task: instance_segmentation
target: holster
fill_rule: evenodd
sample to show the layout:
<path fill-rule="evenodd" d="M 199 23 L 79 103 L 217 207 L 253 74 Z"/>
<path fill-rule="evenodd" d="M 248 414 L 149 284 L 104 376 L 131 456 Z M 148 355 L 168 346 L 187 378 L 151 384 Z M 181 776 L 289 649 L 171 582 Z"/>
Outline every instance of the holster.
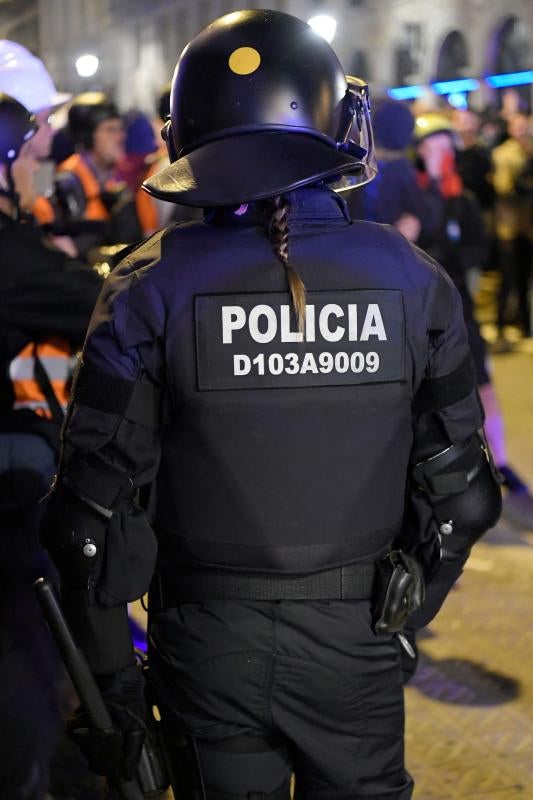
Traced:
<path fill-rule="evenodd" d="M 372 601 L 373 628 L 376 634 L 393 634 L 401 631 L 406 622 L 409 615 L 421 607 L 425 597 L 425 583 L 421 565 L 413 558 L 398 550 L 392 550 L 376 564 L 376 573 Z"/>

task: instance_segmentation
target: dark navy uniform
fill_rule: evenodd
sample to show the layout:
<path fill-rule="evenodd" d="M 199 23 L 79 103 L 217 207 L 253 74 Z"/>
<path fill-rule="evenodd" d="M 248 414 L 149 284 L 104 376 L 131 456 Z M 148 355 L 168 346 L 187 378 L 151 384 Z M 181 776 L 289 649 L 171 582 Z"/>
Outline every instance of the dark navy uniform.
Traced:
<path fill-rule="evenodd" d="M 67 451 L 95 452 L 128 472 L 137 488 L 156 478 L 158 499 L 154 528 L 159 543 L 158 574 L 166 576 L 201 566 L 304 575 L 330 566 L 375 562 L 405 528 L 405 495 L 409 460 L 417 461 L 471 435 L 482 423 L 473 380 L 449 405 L 413 419 L 413 401 L 423 380 L 452 375 L 467 357 L 468 347 L 458 294 L 443 270 L 389 227 L 350 221 L 340 198 L 325 187 L 299 190 L 291 195 L 292 260 L 303 277 L 308 291 L 307 341 L 298 343 L 283 274 L 252 211 L 244 217 L 217 211 L 207 223 L 185 224 L 155 235 L 126 258 L 107 281 L 94 314 L 84 349 L 84 382 L 80 382 L 66 433 Z M 181 606 L 153 614 L 151 622 L 152 670 L 162 703 L 202 740 L 224 739 L 240 732 L 264 733 L 282 742 L 273 776 L 277 786 L 289 763 L 303 766 L 302 779 L 321 787 L 319 797 L 410 796 L 402 752 L 403 707 L 397 651 L 393 637 L 376 637 L 371 628 L 367 599 L 335 602 L 218 602 Z M 104 605 L 124 602 L 147 588 L 155 555 L 152 533 L 140 509 L 115 513 L 108 531 L 108 550 L 122 556 L 120 563 L 107 562 L 97 599 Z M 112 387 L 117 378 L 130 382 L 143 380 L 165 387 L 172 407 L 164 433 L 119 418 L 98 394 L 100 385 Z M 428 564 L 435 555 L 436 526 L 421 497 L 412 497 L 426 526 L 416 529 L 415 550 L 424 545 Z M 141 551 L 146 558 L 133 588 L 126 576 Z M 97 672 L 110 670 L 85 635 Z M 315 726 L 322 728 L 320 738 L 313 745 Z"/>
<path fill-rule="evenodd" d="M 99 680 L 122 743 L 112 765 L 105 739 L 80 718 L 73 729 L 93 765 L 104 774 L 131 780 L 143 735 L 142 682 L 133 662 L 125 604 L 149 590 L 150 686 L 162 717 L 162 732 L 175 795 L 184 800 L 289 800 L 291 772 L 299 799 L 410 798 L 413 784 L 404 767 L 401 669 L 396 639 L 410 612 L 413 626 L 426 624 L 437 612 L 478 537 L 491 525 L 500 503 L 479 429 L 482 421 L 459 296 L 452 282 L 436 263 L 387 226 L 351 221 L 343 201 L 329 186 L 342 175 L 361 185 L 375 177 L 368 87 L 362 80 L 345 75 L 332 49 L 302 21 L 275 11 L 242 11 L 215 21 L 188 45 L 174 74 L 171 115 L 163 130 L 171 163 L 144 183 L 152 196 L 208 210 L 204 221 L 169 227 L 131 251 L 107 280 L 94 313 L 64 433 L 64 455 L 42 534 L 62 578 L 63 598 L 79 642 Z M 422 572 L 429 584 L 424 602 Z"/>

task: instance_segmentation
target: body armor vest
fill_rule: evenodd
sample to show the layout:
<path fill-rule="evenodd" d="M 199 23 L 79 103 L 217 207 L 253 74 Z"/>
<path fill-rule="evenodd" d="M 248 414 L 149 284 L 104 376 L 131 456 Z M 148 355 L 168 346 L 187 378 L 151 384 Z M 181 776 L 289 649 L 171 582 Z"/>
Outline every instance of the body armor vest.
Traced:
<path fill-rule="evenodd" d="M 165 285 L 165 353 L 167 377 L 173 405 L 172 422 L 163 434 L 163 452 L 158 478 L 156 525 L 162 562 L 183 560 L 251 570 L 302 573 L 353 562 L 373 560 L 385 551 L 402 525 L 408 460 L 412 442 L 411 404 L 414 390 L 423 377 L 428 357 L 427 301 L 437 282 L 434 268 L 415 259 L 401 238 L 384 227 L 349 221 L 326 192 L 330 212 L 313 215 L 306 205 L 292 210 L 289 260 L 307 285 L 306 331 L 298 333 L 283 266 L 277 261 L 263 228 L 251 226 L 234 229 L 201 224 L 179 227 L 164 238 L 155 282 Z M 403 263 L 401 249 L 408 252 L 413 263 Z"/>

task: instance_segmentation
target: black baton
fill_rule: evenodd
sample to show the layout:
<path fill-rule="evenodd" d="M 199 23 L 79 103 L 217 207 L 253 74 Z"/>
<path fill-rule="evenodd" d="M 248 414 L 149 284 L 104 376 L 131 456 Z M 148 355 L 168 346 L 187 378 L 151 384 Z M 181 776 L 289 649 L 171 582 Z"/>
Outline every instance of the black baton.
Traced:
<path fill-rule="evenodd" d="M 114 725 L 99 688 L 91 672 L 83 652 L 76 644 L 62 610 L 52 584 L 49 580 L 40 577 L 34 584 L 35 592 L 49 627 L 80 701 L 94 728 L 105 733 L 111 731 Z M 139 781 L 135 780 L 119 782 L 112 780 L 110 785 L 122 800 L 144 800 L 145 793 L 157 792 L 160 788 L 155 779 L 151 780 L 150 759 L 146 747 L 143 746 L 138 772 Z"/>

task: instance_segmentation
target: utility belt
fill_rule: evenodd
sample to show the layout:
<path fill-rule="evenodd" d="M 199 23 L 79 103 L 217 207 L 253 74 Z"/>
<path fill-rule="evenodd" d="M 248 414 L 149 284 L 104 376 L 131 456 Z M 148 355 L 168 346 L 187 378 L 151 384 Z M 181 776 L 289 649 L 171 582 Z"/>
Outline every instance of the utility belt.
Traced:
<path fill-rule="evenodd" d="M 183 603 L 200 603 L 212 600 L 326 600 L 363 600 L 372 597 L 376 568 L 374 563 L 348 565 L 309 574 L 296 575 L 257 573 L 211 568 L 185 568 L 181 567 L 156 571 L 150 590 L 149 601 L 151 612 L 171 608 Z"/>
<path fill-rule="evenodd" d="M 347 565 L 310 574 L 296 575 L 253 573 L 212 568 L 182 567 L 157 569 L 149 593 L 150 614 L 186 603 L 205 603 L 215 600 L 243 600 L 262 601 L 297 600 L 371 600 L 374 631 L 378 634 L 395 633 L 401 631 L 409 615 L 420 607 L 424 600 L 425 586 L 421 567 L 414 559 L 397 550 L 392 550 L 377 562 Z"/>

